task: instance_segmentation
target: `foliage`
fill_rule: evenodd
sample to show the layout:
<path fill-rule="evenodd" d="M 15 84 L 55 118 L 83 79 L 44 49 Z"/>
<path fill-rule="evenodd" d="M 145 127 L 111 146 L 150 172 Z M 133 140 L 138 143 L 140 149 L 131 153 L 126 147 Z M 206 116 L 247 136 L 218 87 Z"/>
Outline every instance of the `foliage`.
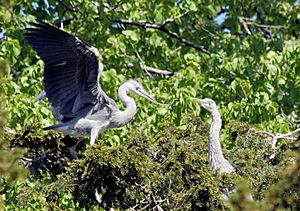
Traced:
<path fill-rule="evenodd" d="M 241 178 L 248 181 L 255 203 L 245 199 L 240 201 L 240 197 L 247 194 L 248 189 L 240 189 L 238 184 L 238 196 L 232 196 L 232 208 L 240 206 L 252 207 L 271 207 L 270 202 L 274 197 L 281 196 L 282 204 L 286 199 L 290 203 L 279 205 L 286 208 L 296 206 L 299 195 L 296 190 L 298 186 L 296 177 L 297 173 L 297 167 L 293 167 L 300 145 L 287 143 L 277 151 L 274 158 L 270 158 L 272 151 L 269 146 L 264 144 L 264 138 L 254 132 L 249 125 L 236 122 L 230 122 L 235 133 L 234 147 L 229 151 L 235 151 L 234 155 L 229 154 L 225 149 L 225 154 L 237 170 L 237 174 L 231 175 L 218 175 L 211 172 L 207 162 L 207 141 L 206 134 L 209 126 L 200 122 L 196 116 L 189 116 L 183 120 L 188 127 L 182 130 L 174 125 L 165 125 L 161 127 L 162 134 L 156 136 L 154 143 L 142 132 L 131 131 L 127 145 L 111 147 L 104 144 L 98 144 L 85 151 L 80 159 L 75 160 L 65 145 L 75 140 L 58 137 L 54 135 L 47 136 L 44 140 L 32 134 L 17 138 L 18 143 L 28 143 L 19 145 L 29 147 L 28 152 L 33 157 L 40 158 L 46 153 L 46 159 L 31 163 L 32 176 L 24 183 L 13 186 L 6 184 L 5 188 L 8 208 L 33 206 L 36 210 L 40 207 L 65 208 L 63 207 L 74 208 L 79 207 L 89 209 L 112 208 L 126 209 L 133 207 L 140 209 L 144 207 L 181 210 L 191 209 L 195 210 L 204 209 L 222 210 L 231 208 L 228 204 L 224 204 L 221 192 L 224 188 L 232 189 L 236 179 Z M 282 180 L 279 172 L 286 168 L 291 169 L 284 174 L 291 175 Z M 288 189 L 293 195 L 279 195 Z M 100 197 L 99 204 L 95 199 L 96 190 Z M 82 150 L 86 146 L 78 144 L 78 150 Z M 56 154 L 56 159 L 51 160 L 52 154 Z M 29 145 L 30 142 L 40 143 Z M 57 143 L 57 147 L 50 146 Z M 66 160 L 70 164 L 66 166 Z M 239 197 L 238 201 L 233 197 Z"/>
<path fill-rule="evenodd" d="M 159 206 L 165 209 L 198 209 L 203 208 L 228 209 L 219 196 L 219 182 L 224 180 L 229 187 L 237 177 L 249 183 L 249 188 L 257 202 L 252 202 L 231 199 L 232 209 L 246 208 L 285 209 L 297 209 L 296 202 L 299 197 L 294 188 L 298 186 L 293 179 L 299 170 L 294 162 L 299 146 L 280 140 L 275 151 L 270 150 L 264 137 L 254 131 L 261 130 L 277 133 L 286 133 L 299 127 L 300 105 L 300 50 L 299 35 L 300 5 L 298 1 L 292 0 L 262 2 L 258 1 L 202 1 L 198 0 L 186 1 L 93 1 L 83 0 L 61 1 L 47 0 L 24 1 L 5 0 L 0 2 L 0 71 L 1 76 L 0 97 L 0 123 L 1 127 L 0 148 L 0 193 L 5 195 L 6 209 L 25 207 L 29 209 L 41 209 L 45 207 L 56 209 L 78 209 L 84 207 L 114 207 L 125 208 L 136 205 L 143 207 L 142 199 L 152 207 Z M 130 77 L 138 77 L 146 88 L 152 90 L 152 94 L 160 102 L 171 104 L 169 108 L 157 106 L 137 98 L 138 112 L 132 123 L 125 127 L 108 131 L 100 135 L 97 146 L 87 147 L 82 143 L 78 145 L 79 159 L 74 159 L 68 149 L 77 141 L 69 137 L 64 138 L 54 133 L 47 134 L 39 129 L 54 123 L 49 103 L 45 100 L 34 104 L 34 99 L 42 89 L 43 64 L 23 38 L 23 32 L 36 18 L 55 24 L 89 42 L 100 50 L 100 60 L 105 67 L 100 79 L 101 86 L 109 96 L 116 100 L 118 86 Z M 210 172 L 206 162 L 206 137 L 207 125 L 199 125 L 199 120 L 208 121 L 207 114 L 189 99 L 210 97 L 216 101 L 221 111 L 224 127 L 221 134 L 226 156 L 238 170 L 236 176 L 220 178 Z M 32 174 L 26 180 L 12 181 L 28 174 L 16 162 L 13 168 L 6 167 L 25 153 L 27 158 L 34 159 L 34 164 L 27 163 Z M 174 75 L 166 76 L 146 72 L 143 64 L 149 67 L 169 71 Z M 14 137 L 2 133 L 4 125 L 18 132 Z M 94 189 L 103 197 L 99 205 L 94 199 Z M 236 197 L 242 197 L 247 188 L 241 186 Z M 277 197 L 284 190 L 289 190 L 291 194 Z M 286 167 L 287 175 L 282 177 L 280 173 Z M 72 186 L 79 181 L 81 186 Z M 83 189 L 82 193 L 78 191 L 79 187 Z M 98 176 L 103 173 L 103 180 Z M 275 154 L 274 159 L 268 159 Z"/>
<path fill-rule="evenodd" d="M 1 100 L 0 103 L 0 193 L 1 195 L 5 193 L 3 188 L 2 185 L 7 181 L 11 181 L 24 178 L 26 177 L 28 172 L 22 166 L 18 165 L 16 161 L 18 157 L 23 155 L 23 150 L 18 149 L 10 150 L 8 140 L 4 133 L 4 130 L 7 123 L 7 112 L 5 108 L 5 103 Z M 0 57 L 0 87 L 2 87 L 5 82 L 4 78 L 3 80 L 3 75 L 6 71 L 8 67 L 7 61 L 4 59 Z M 3 205 L 3 199 L 1 196 L 0 201 L 0 206 L 2 209 Z M 0 91 L 0 99 L 1 99 L 5 98 L 4 94 Z"/>

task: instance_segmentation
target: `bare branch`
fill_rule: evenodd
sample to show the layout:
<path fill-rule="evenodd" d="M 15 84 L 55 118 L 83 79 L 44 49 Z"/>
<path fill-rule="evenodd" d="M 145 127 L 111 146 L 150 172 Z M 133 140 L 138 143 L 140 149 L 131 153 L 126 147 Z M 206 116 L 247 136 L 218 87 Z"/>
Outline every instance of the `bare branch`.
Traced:
<path fill-rule="evenodd" d="M 265 24 L 265 21 L 262 14 L 261 15 L 260 9 L 257 5 L 256 7 L 255 5 L 254 10 L 257 14 L 257 19 L 263 24 Z M 272 36 L 271 31 L 267 28 L 261 28 L 264 33 L 264 37 L 268 39 L 268 38 L 272 38 Z"/>
<path fill-rule="evenodd" d="M 171 76 L 175 74 L 172 72 L 170 72 L 166 70 L 161 70 L 156 68 L 145 66 L 144 67 L 149 73 L 153 73 L 165 76 Z"/>
<path fill-rule="evenodd" d="M 104 3 L 103 5 L 109 12 L 116 11 L 118 7 L 124 3 L 125 2 L 120 1 L 118 2 L 117 2 L 112 6 L 111 7 L 108 3 Z"/>
<path fill-rule="evenodd" d="M 126 25 L 132 25 L 140 27 L 144 29 L 145 29 L 149 28 L 158 30 L 168 35 L 173 38 L 174 38 L 185 45 L 191 47 L 204 53 L 208 55 L 211 55 L 211 53 L 202 46 L 198 45 L 195 44 L 187 40 L 175 32 L 171 31 L 166 28 L 165 29 L 165 25 L 153 23 L 150 22 L 145 20 L 138 21 L 134 21 L 122 19 L 113 19 L 115 20 L 110 20 L 113 22 Z"/>
<path fill-rule="evenodd" d="M 144 61 L 142 60 L 138 51 L 136 50 L 135 49 L 135 53 L 137 57 L 139 60 L 139 62 L 142 68 L 150 78 L 153 78 L 153 76 L 149 73 L 145 67 Z"/>
<path fill-rule="evenodd" d="M 260 24 L 254 21 L 253 19 L 244 17 L 239 17 L 239 20 L 242 21 L 247 25 L 252 25 L 256 26 L 260 28 L 278 29 L 287 28 L 286 26 L 276 25 L 272 25 Z"/>
<path fill-rule="evenodd" d="M 70 24 L 71 24 L 71 22 L 75 19 L 73 18 L 68 18 L 68 19 L 57 21 L 56 20 L 54 24 L 58 27 L 61 27 L 61 25 L 66 26 Z"/>
<path fill-rule="evenodd" d="M 209 34 L 210 37 L 216 40 L 220 38 L 218 37 L 208 30 L 201 24 L 199 24 L 199 25 L 202 30 L 208 34 Z"/>
<path fill-rule="evenodd" d="M 192 11 L 188 10 L 186 12 L 180 15 L 176 18 L 169 18 L 164 21 L 161 25 L 163 27 L 167 25 L 169 23 L 175 22 L 177 20 L 175 19 L 180 19 L 185 16 L 189 14 L 189 13 Z"/>
<path fill-rule="evenodd" d="M 272 137 L 271 149 L 272 148 L 273 150 L 276 146 L 276 142 L 277 144 L 278 139 L 284 139 L 292 141 L 296 141 L 297 139 L 297 137 L 293 137 L 295 134 L 300 133 L 300 128 L 297 129 L 291 132 L 284 134 L 279 134 L 281 133 L 275 134 L 273 134 L 269 132 L 265 131 L 257 131 L 256 133 L 260 134 L 264 134 L 269 136 Z"/>
<path fill-rule="evenodd" d="M 258 23 L 254 20 L 250 18 L 244 17 L 238 17 L 239 21 L 243 26 L 247 34 L 250 35 L 251 33 L 248 26 L 251 25 L 252 25 L 259 28 L 264 33 L 264 37 L 268 39 L 272 38 L 271 29 L 280 29 L 284 28 L 284 29 L 288 28 L 286 26 L 276 25 L 270 25 L 264 24 L 263 20 L 260 16 L 259 20 L 260 19 L 262 23 Z"/>
<path fill-rule="evenodd" d="M 280 113 L 282 117 L 286 119 L 289 123 L 291 125 L 299 124 L 300 122 L 300 120 L 296 120 L 293 116 L 290 116 L 286 115 L 282 107 L 280 106 L 279 110 L 280 108 Z"/>
<path fill-rule="evenodd" d="M 150 67 L 145 65 L 145 63 L 141 57 L 138 51 L 136 50 L 135 49 L 135 53 L 143 70 L 146 72 L 149 77 L 153 78 L 151 74 L 149 73 L 153 73 L 166 76 L 171 76 L 175 73 L 165 70 L 161 70 L 156 68 Z"/>
<path fill-rule="evenodd" d="M 113 11 L 117 9 L 119 6 L 123 4 L 123 2 L 119 1 L 121 2 L 116 3 L 113 7 L 109 8 L 109 11 Z"/>
<path fill-rule="evenodd" d="M 248 27 L 247 24 L 242 17 L 240 17 L 238 18 L 240 22 L 243 26 L 248 35 L 251 35 L 251 32 Z"/>
<path fill-rule="evenodd" d="M 8 127 L 5 127 L 3 128 L 6 134 L 12 135 L 16 135 L 17 134 L 15 130 Z"/>
<path fill-rule="evenodd" d="M 143 204 L 150 204 L 147 202 L 145 202 L 145 199 L 142 199 L 142 200 L 137 203 L 137 204 L 132 207 L 129 208 L 130 211 L 134 211 L 137 207 Z"/>

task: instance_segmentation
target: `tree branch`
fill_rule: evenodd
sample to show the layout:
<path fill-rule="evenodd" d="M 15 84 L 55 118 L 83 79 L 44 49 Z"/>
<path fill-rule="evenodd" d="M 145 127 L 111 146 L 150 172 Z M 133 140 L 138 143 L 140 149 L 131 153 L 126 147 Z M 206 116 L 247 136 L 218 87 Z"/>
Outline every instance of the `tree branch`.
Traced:
<path fill-rule="evenodd" d="M 265 24 L 265 21 L 263 17 L 262 16 L 261 11 L 260 13 L 259 8 L 260 7 L 256 6 L 254 8 L 255 13 L 256 12 L 258 20 L 261 20 L 259 21 L 263 24 Z M 272 36 L 271 31 L 267 28 L 262 28 L 262 30 L 264 33 L 264 37 L 267 38 L 272 38 Z"/>
<path fill-rule="evenodd" d="M 149 73 L 153 73 L 166 76 L 171 76 L 175 73 L 167 71 L 166 70 L 162 70 L 155 68 L 146 66 L 144 61 L 142 59 L 138 51 L 136 50 L 135 49 L 135 53 L 143 70 L 146 72 L 149 77 L 153 78 L 151 74 Z"/>
<path fill-rule="evenodd" d="M 279 109 L 280 111 L 280 115 L 288 121 L 290 125 L 294 126 L 295 125 L 300 123 L 300 120 L 296 120 L 293 116 L 290 116 L 286 115 L 282 107 L 280 105 Z"/>
<path fill-rule="evenodd" d="M 113 22 L 126 25 L 131 25 L 140 27 L 144 29 L 150 28 L 151 29 L 155 29 L 160 31 L 168 35 L 173 38 L 174 38 L 185 45 L 191 47 L 204 53 L 208 55 L 211 55 L 211 53 L 202 46 L 198 45 L 195 44 L 187 40 L 175 32 L 171 31 L 166 28 L 165 27 L 166 24 L 171 22 L 171 18 L 170 20 L 167 20 L 162 24 L 151 23 L 151 22 L 143 20 L 139 21 L 134 21 L 122 19 L 113 19 L 115 20 L 110 20 Z"/>
<path fill-rule="evenodd" d="M 61 27 L 62 25 L 65 26 L 72 24 L 70 23 L 75 19 L 73 18 L 68 18 L 68 19 L 57 21 L 54 22 L 54 23 L 57 27 Z"/>
<path fill-rule="evenodd" d="M 240 17 L 238 18 L 240 22 L 243 26 L 248 35 L 251 35 L 251 32 L 248 27 L 247 24 L 242 17 Z"/>
<path fill-rule="evenodd" d="M 189 13 L 192 11 L 188 10 L 186 12 L 180 15 L 176 18 L 169 18 L 164 21 L 161 25 L 163 27 L 167 25 L 169 23 L 175 22 L 177 20 L 175 19 L 180 19 L 185 16 L 189 14 Z"/>
<path fill-rule="evenodd" d="M 247 25 L 254 25 L 261 28 L 271 28 L 276 29 L 287 28 L 286 26 L 276 25 L 272 25 L 260 24 L 249 18 L 242 17 L 238 17 L 244 20 Z"/>
<path fill-rule="evenodd" d="M 175 74 L 173 72 L 169 72 L 169 71 L 157 69 L 152 67 L 144 66 L 144 67 L 149 73 L 153 73 L 165 76 L 171 76 Z"/>
<path fill-rule="evenodd" d="M 298 133 L 300 133 L 300 128 L 297 129 L 291 132 L 284 134 L 273 134 L 269 132 L 265 131 L 257 131 L 256 133 L 260 134 L 264 134 L 269 136 L 272 137 L 271 148 L 274 149 L 279 138 L 280 139 L 284 139 L 292 141 L 295 141 L 299 138 L 293 137 L 293 136 Z"/>

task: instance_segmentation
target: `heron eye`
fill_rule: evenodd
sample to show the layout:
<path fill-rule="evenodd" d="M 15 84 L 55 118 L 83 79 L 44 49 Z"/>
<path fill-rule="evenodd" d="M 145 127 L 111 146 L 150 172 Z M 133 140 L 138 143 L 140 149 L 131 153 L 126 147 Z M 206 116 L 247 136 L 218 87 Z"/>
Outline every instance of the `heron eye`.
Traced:
<path fill-rule="evenodd" d="M 140 87 L 136 87 L 136 90 L 140 90 Z"/>

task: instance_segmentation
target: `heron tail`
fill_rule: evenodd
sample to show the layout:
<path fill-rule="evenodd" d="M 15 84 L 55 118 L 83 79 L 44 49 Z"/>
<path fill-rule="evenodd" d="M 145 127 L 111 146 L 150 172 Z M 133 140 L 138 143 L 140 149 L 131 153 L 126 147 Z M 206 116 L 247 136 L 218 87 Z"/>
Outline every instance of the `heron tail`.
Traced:
<path fill-rule="evenodd" d="M 41 129 L 43 130 L 47 130 L 56 129 L 60 128 L 60 129 L 65 126 L 67 125 L 63 123 L 59 123 L 61 124 L 55 124 L 57 125 L 48 126 Z"/>

